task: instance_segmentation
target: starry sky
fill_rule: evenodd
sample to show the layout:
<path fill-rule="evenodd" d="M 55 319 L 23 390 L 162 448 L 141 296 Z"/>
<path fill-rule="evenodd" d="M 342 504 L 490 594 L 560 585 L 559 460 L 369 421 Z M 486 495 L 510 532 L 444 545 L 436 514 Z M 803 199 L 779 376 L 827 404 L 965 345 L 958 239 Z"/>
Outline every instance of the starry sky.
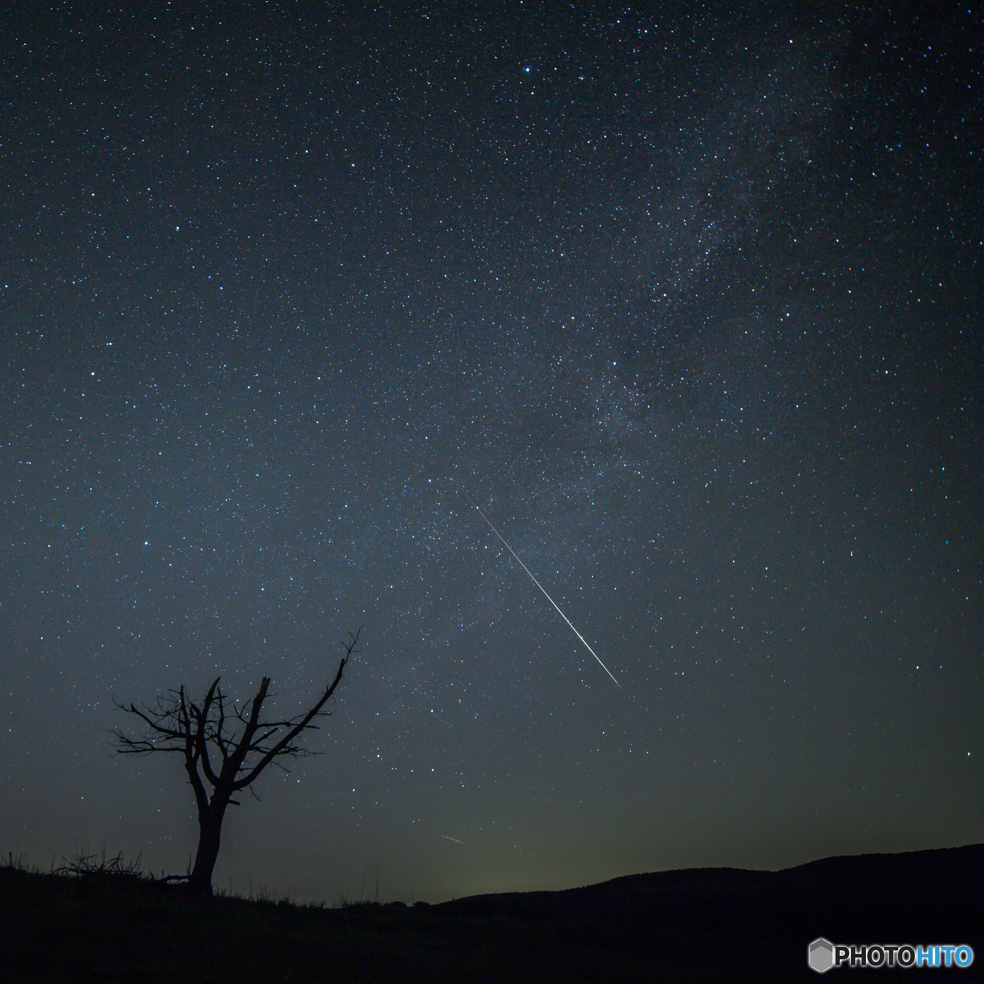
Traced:
<path fill-rule="evenodd" d="M 269 770 L 226 820 L 216 887 L 333 901 L 338 895 L 436 901 L 477 892 L 569 887 L 636 872 L 704 865 L 780 868 L 832 854 L 954 846 L 984 840 L 984 496 L 982 492 L 982 21 L 967 3 L 939 3 L 930 15 L 896 3 L 409 3 L 12 3 L 0 24 L 0 517 L 0 850 L 44 866 L 82 851 L 137 856 L 154 871 L 183 872 L 198 838 L 192 794 L 177 756 L 113 757 L 108 730 L 130 724 L 112 702 L 148 701 L 181 683 L 200 696 L 215 677 L 241 700 L 272 676 L 271 710 L 290 715 L 310 705 L 331 679 L 349 631 L 363 634 L 329 717 L 289 775 Z M 479 508 L 584 639 L 572 631 L 474 507 Z"/>

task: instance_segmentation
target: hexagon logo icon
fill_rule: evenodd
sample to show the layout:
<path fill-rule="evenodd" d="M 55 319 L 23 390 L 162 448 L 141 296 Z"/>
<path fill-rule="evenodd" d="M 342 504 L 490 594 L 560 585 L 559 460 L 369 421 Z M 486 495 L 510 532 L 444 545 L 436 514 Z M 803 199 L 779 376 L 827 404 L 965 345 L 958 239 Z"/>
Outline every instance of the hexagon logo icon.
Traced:
<path fill-rule="evenodd" d="M 833 944 L 821 936 L 810 943 L 808 951 L 808 964 L 815 972 L 824 973 L 833 967 Z"/>

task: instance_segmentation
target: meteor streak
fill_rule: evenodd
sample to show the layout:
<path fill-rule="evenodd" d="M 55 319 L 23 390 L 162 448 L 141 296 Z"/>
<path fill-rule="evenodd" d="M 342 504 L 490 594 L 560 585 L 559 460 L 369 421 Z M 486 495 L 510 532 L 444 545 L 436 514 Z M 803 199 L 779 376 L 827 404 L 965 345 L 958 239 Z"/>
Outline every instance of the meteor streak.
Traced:
<path fill-rule="evenodd" d="M 581 634 L 549 595 L 544 588 L 494 526 L 483 511 L 466 495 L 469 501 L 523 569 L 533 581 L 558 613 L 573 631 L 619 689 L 623 689 L 608 669 Z"/>

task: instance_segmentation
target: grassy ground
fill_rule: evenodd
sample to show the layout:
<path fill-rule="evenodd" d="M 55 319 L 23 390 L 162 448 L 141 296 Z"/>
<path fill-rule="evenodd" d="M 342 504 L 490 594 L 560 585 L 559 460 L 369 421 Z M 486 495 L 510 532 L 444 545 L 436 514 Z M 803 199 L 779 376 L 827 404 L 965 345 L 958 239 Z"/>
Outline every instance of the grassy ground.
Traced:
<path fill-rule="evenodd" d="M 72 875 L 32 872 L 10 866 L 0 868 L 0 980 L 22 982 L 142 982 L 146 984 L 207 981 L 211 984 L 293 982 L 535 982 L 761 980 L 762 976 L 734 976 L 734 966 L 707 950 L 699 938 L 687 940 L 654 927 L 641 930 L 563 921 L 448 916 L 426 907 L 385 906 L 368 903 L 326 908 L 235 898 L 194 899 L 175 888 L 158 885 L 135 875 Z M 695 947 L 705 955 L 697 967 L 687 952 Z"/>
<path fill-rule="evenodd" d="M 820 863 L 815 884 L 811 865 L 784 875 L 696 871 L 626 879 L 573 893 L 581 898 L 616 891 L 591 920 L 526 908 L 502 908 L 502 895 L 438 906 L 362 903 L 320 907 L 235 897 L 195 898 L 178 888 L 157 883 L 120 862 L 82 863 L 60 873 L 29 871 L 14 864 L 0 867 L 0 981 L 57 984 L 64 982 L 260 984 L 267 982 L 446 984 L 454 982 L 634 982 L 688 984 L 725 981 L 764 984 L 820 979 L 806 965 L 806 943 L 825 932 L 841 942 L 901 942 L 905 940 L 972 943 L 980 956 L 980 848 L 916 858 L 926 877 L 902 856 L 908 876 L 899 882 L 893 860 L 837 860 Z M 936 969 L 932 977 L 980 980 L 976 965 L 967 971 Z M 912 979 L 913 971 L 879 969 L 878 982 Z M 645 892 L 669 879 L 656 897 Z"/>

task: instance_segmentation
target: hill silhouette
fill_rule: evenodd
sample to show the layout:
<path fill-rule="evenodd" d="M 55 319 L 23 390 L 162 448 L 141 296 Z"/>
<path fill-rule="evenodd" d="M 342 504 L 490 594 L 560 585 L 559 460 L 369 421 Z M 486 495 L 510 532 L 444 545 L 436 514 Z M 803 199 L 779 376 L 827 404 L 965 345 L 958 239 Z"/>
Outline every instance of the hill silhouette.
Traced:
<path fill-rule="evenodd" d="M 207 901 L 137 874 L 131 866 L 70 874 L 30 872 L 11 864 L 0 868 L 0 982 L 183 982 L 281 982 L 516 982 L 753 982 L 757 984 L 819 980 L 806 961 L 808 943 L 820 935 L 835 943 L 962 944 L 973 946 L 978 959 L 971 968 L 934 968 L 933 979 L 981 980 L 984 952 L 981 887 L 984 876 L 984 844 L 951 849 L 829 858 L 777 872 L 721 868 L 689 869 L 634 875 L 568 890 L 481 895 L 430 905 L 355 903 L 332 908 L 220 896 Z M 839 968 L 835 979 L 874 972 L 878 981 L 911 980 L 916 971 L 890 968 L 871 972 Z"/>
<path fill-rule="evenodd" d="M 712 950 L 721 958 L 734 953 L 734 979 L 774 980 L 819 979 L 806 965 L 807 945 L 818 937 L 845 944 L 900 943 L 922 944 L 967 943 L 978 954 L 977 968 L 951 971 L 964 981 L 984 979 L 984 843 L 956 848 L 897 853 L 830 857 L 776 872 L 727 868 L 684 869 L 626 876 L 601 883 L 566 890 L 480 895 L 441 903 L 436 910 L 449 914 L 531 921 L 572 921 L 663 933 L 671 950 L 674 929 L 679 940 L 701 940 L 697 952 L 709 958 Z M 880 982 L 911 971 L 879 969 Z"/>
<path fill-rule="evenodd" d="M 697 913 L 708 916 L 722 909 L 732 919 L 749 922 L 764 914 L 787 921 L 795 917 L 822 924 L 829 931 L 865 926 L 924 933 L 930 929 L 951 931 L 955 925 L 977 931 L 982 911 L 979 895 L 984 873 L 984 843 L 956 848 L 897 853 L 836 856 L 777 871 L 718 868 L 683 869 L 624 876 L 604 882 L 566 890 L 487 894 L 461 898 L 439 904 L 435 910 L 462 915 L 506 915 L 525 918 L 567 918 L 637 922 Z"/>

